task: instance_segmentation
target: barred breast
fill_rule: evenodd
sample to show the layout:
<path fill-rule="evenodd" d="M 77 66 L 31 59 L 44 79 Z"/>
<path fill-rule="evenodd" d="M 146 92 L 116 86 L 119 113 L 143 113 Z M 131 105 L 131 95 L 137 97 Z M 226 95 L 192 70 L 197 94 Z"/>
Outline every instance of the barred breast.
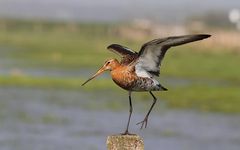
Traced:
<path fill-rule="evenodd" d="M 117 85 L 126 90 L 131 91 L 154 91 L 165 90 L 167 89 L 160 85 L 158 81 L 152 78 L 144 77 L 139 77 L 135 72 L 135 70 L 129 70 L 124 67 L 123 67 L 116 69 L 112 71 L 111 70 L 111 75 L 113 80 Z"/>
<path fill-rule="evenodd" d="M 135 82 L 136 82 L 137 78 L 136 74 L 131 70 L 126 68 L 126 66 L 122 66 L 116 69 L 111 71 L 112 80 L 119 86 L 124 89 L 130 91 L 131 91 L 134 86 Z"/>

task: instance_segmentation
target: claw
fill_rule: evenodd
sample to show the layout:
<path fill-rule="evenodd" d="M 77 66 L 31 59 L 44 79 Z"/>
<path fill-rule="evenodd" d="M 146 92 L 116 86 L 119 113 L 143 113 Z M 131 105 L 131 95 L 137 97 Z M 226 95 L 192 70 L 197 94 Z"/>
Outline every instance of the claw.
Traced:
<path fill-rule="evenodd" d="M 135 134 L 130 133 L 127 131 L 123 132 L 125 133 L 121 133 L 121 135 L 137 135 Z"/>
<path fill-rule="evenodd" d="M 136 124 L 137 125 L 141 124 L 141 128 L 139 129 L 143 129 L 143 127 L 146 128 L 147 127 L 148 119 L 149 118 L 144 118 L 144 120 Z"/>

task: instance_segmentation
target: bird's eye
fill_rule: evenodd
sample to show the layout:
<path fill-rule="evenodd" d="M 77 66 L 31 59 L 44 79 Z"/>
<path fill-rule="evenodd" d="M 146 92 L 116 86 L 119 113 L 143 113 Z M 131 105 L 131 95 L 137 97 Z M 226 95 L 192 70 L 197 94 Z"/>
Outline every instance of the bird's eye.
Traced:
<path fill-rule="evenodd" d="M 108 61 L 106 65 L 107 65 L 111 62 Z"/>

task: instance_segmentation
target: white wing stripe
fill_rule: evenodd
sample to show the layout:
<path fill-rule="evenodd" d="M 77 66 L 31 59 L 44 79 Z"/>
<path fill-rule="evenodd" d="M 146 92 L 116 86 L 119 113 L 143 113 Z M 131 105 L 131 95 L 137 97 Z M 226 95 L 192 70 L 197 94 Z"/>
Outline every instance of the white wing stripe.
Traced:
<path fill-rule="evenodd" d="M 147 72 L 143 67 L 142 69 L 142 65 L 141 62 L 139 63 L 135 66 L 135 73 L 136 73 L 138 77 L 145 77 L 150 78 L 153 76 L 151 74 Z"/>

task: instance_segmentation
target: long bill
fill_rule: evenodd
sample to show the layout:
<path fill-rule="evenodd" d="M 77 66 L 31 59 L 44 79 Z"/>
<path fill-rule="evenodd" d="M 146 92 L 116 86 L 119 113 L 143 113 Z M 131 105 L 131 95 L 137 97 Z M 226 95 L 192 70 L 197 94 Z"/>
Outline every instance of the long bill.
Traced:
<path fill-rule="evenodd" d="M 83 86 L 88 82 L 96 77 L 102 73 L 106 70 L 104 66 L 102 67 L 98 70 L 96 74 L 95 74 L 90 78 L 84 82 L 81 86 Z"/>

